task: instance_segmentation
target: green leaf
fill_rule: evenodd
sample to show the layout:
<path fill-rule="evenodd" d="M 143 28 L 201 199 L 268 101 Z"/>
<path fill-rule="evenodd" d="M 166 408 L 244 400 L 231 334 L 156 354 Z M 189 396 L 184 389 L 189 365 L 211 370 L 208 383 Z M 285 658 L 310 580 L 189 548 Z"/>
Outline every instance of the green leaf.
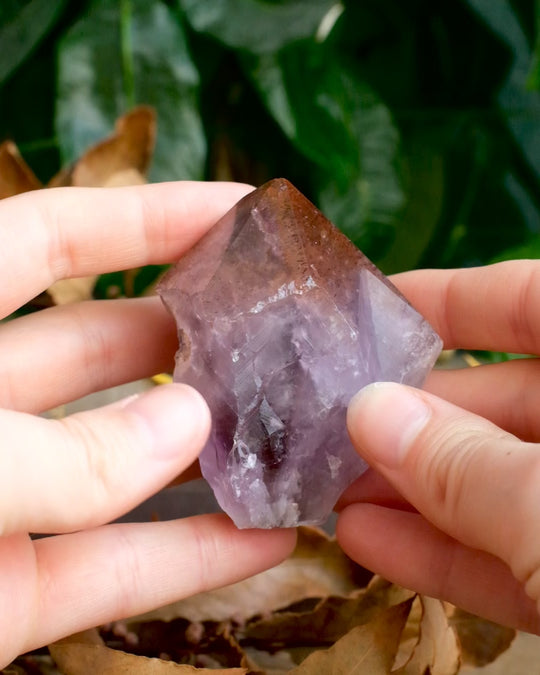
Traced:
<path fill-rule="evenodd" d="M 499 37 L 505 41 L 511 47 L 519 46 L 521 52 L 527 48 L 524 44 L 520 44 L 525 38 L 517 16 L 513 9 L 509 0 L 467 0 L 469 5 Z"/>
<path fill-rule="evenodd" d="M 193 28 L 197 31 L 209 34 L 229 47 L 244 49 L 259 54 L 276 50 L 291 42 L 317 34 L 318 27 L 325 28 L 321 23 L 327 15 L 329 21 L 334 21 L 342 10 L 342 4 L 336 0 L 284 0 L 276 2 L 260 0 L 178 0 Z"/>
<path fill-rule="evenodd" d="M 148 265 L 135 270 L 131 270 L 127 272 L 114 272 L 102 274 L 97 281 L 93 291 L 93 297 L 97 299 L 108 299 L 116 297 L 137 297 L 143 295 L 157 280 L 162 273 L 167 269 L 168 265 Z"/>
<path fill-rule="evenodd" d="M 509 248 L 492 260 L 492 262 L 498 262 L 510 260 L 525 259 L 540 259 L 540 235 L 536 235 L 522 245 Z"/>
<path fill-rule="evenodd" d="M 183 27 L 171 10 L 159 1 L 148 3 L 143 0 L 94 0 L 85 14 L 68 32 L 60 44 L 57 111 L 56 125 L 64 160 L 73 162 L 88 146 L 111 133 L 116 118 L 137 103 L 152 105 L 156 110 L 158 118 L 158 137 L 153 167 L 150 175 L 152 180 L 197 179 L 202 177 L 206 153 L 206 144 L 198 108 L 199 77 L 188 50 Z"/>
<path fill-rule="evenodd" d="M 367 84 L 332 58 L 321 45 L 306 41 L 290 47 L 277 54 L 243 58 L 243 62 L 263 101 L 284 132 L 298 149 L 317 165 L 316 180 L 319 191 L 319 205 L 328 217 L 354 241 L 371 254 L 380 252 L 387 242 L 403 203 L 403 196 L 396 167 L 399 137 L 388 109 Z"/>
<path fill-rule="evenodd" d="M 529 74 L 528 80 L 527 82 L 529 89 L 540 90 L 540 0 L 535 0 L 535 21 L 536 37 L 532 61 Z"/>
<path fill-rule="evenodd" d="M 531 90 L 528 83 L 535 80 L 529 69 L 533 57 L 527 37 L 509 0 L 467 0 L 469 4 L 492 30 L 508 45 L 513 55 L 513 61 L 507 77 L 498 93 L 498 103 L 506 118 L 507 124 L 525 157 L 538 176 L 540 176 L 540 135 L 538 131 L 540 120 L 540 92 Z"/>
<path fill-rule="evenodd" d="M 3 4 L 0 7 L 0 43 L 2 51 L 2 57 L 0 61 L 0 83 L 6 80 L 25 60 L 49 31 L 59 17 L 66 0 L 47 0 L 13 1 L 2 0 Z"/>
<path fill-rule="evenodd" d="M 403 166 L 406 201 L 402 216 L 399 220 L 394 241 L 383 257 L 377 259 L 377 264 L 386 274 L 390 274 L 418 267 L 422 256 L 428 245 L 437 227 L 443 209 L 445 180 L 444 158 L 437 135 L 432 129 L 419 127 L 409 132 L 403 142 Z"/>

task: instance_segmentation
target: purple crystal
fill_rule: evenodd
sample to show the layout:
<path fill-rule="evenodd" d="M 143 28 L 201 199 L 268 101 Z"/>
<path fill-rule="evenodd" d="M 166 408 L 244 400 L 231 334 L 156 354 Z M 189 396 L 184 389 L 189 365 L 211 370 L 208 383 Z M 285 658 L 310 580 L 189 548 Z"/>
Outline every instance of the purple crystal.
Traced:
<path fill-rule="evenodd" d="M 223 217 L 213 229 L 167 273 L 158 290 L 175 317 L 179 330 L 180 347 L 176 359 L 175 380 L 191 384 L 205 396 L 213 415 L 212 433 L 200 459 L 202 473 L 213 489 L 220 504 L 239 527 L 273 528 L 324 522 L 342 491 L 367 468 L 350 443 L 345 424 L 347 405 L 355 392 L 372 381 L 395 381 L 420 386 L 441 350 L 441 341 L 426 321 L 412 308 L 384 275 L 289 182 L 277 178 L 248 195 Z"/>

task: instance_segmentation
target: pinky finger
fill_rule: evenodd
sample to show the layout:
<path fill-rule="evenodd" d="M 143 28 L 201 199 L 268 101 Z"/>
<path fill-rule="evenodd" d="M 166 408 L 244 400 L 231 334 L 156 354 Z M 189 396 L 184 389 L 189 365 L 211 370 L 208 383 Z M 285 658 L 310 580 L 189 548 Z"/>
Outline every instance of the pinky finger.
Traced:
<path fill-rule="evenodd" d="M 540 634 L 540 619 L 535 604 L 526 594 L 505 564 L 492 555 L 466 547 L 435 528 L 419 514 L 406 512 L 372 504 L 354 504 L 344 508 L 337 522 L 337 538 L 344 550 L 353 560 L 393 582 L 426 595 L 446 600 L 472 613 L 502 624 Z"/>

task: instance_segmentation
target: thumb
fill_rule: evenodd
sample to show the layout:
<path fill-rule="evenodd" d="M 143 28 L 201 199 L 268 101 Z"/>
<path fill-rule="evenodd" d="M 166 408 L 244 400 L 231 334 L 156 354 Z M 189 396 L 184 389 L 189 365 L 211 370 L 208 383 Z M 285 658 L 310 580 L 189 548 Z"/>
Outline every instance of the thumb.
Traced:
<path fill-rule="evenodd" d="M 209 411 L 201 396 L 186 385 L 170 384 L 101 408 L 76 414 L 61 420 L 49 420 L 14 411 L 0 410 L 0 535 L 22 532 L 60 533 L 83 529 L 103 523 L 119 516 L 154 493 L 195 460 L 205 442 L 209 428 Z"/>
<path fill-rule="evenodd" d="M 540 446 L 523 442 L 483 419 L 425 392 L 393 383 L 377 383 L 367 387 L 354 397 L 349 407 L 348 426 L 352 441 L 365 460 L 380 473 L 430 522 L 444 532 L 467 546 L 493 554 L 506 562 L 520 581 L 537 584 L 539 589 L 526 588 L 537 598 L 540 594 L 540 559 L 540 539 L 536 535 L 540 522 Z"/>

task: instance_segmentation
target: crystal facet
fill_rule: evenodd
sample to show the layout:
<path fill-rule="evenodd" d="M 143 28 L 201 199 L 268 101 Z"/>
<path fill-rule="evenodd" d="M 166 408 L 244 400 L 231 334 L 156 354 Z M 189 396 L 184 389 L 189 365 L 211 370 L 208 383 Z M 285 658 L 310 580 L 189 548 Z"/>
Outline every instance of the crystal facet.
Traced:
<path fill-rule="evenodd" d="M 213 415 L 212 433 L 200 459 L 202 473 L 211 485 L 220 504 L 239 527 L 273 528 L 324 522 L 342 491 L 367 468 L 353 448 L 346 430 L 346 409 L 353 394 L 373 381 L 398 381 L 419 387 L 437 358 L 442 343 L 427 322 L 412 308 L 387 278 L 288 181 L 276 178 L 248 195 L 220 220 L 167 274 L 157 290 L 175 317 L 179 331 L 180 346 L 176 357 L 175 380 L 191 384 L 205 396 Z"/>

